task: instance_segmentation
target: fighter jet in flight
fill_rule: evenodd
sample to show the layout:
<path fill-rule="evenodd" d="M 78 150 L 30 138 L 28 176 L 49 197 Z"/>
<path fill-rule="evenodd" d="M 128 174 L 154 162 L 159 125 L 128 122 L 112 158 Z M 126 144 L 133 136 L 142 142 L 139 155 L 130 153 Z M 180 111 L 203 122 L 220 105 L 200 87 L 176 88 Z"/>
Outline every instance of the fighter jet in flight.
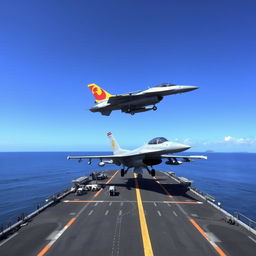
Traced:
<path fill-rule="evenodd" d="M 67 159 L 76 159 L 80 162 L 84 159 L 88 159 L 88 164 L 91 164 L 92 159 L 100 159 L 98 164 L 101 168 L 107 164 L 114 164 L 122 167 L 121 172 L 122 178 L 130 168 L 141 177 L 142 177 L 143 169 L 145 169 L 153 176 L 155 176 L 155 169 L 152 167 L 161 163 L 164 158 L 168 161 L 164 162 L 168 165 L 179 165 L 185 162 L 190 162 L 194 159 L 207 159 L 207 157 L 198 155 L 188 156 L 176 155 L 170 154 L 184 151 L 190 148 L 190 146 L 182 144 L 176 142 L 172 142 L 162 137 L 158 137 L 151 140 L 146 144 L 134 150 L 130 150 L 122 149 L 114 138 L 111 132 L 107 133 L 107 135 L 110 140 L 112 147 L 113 151 L 113 155 L 85 156 L 68 156 Z"/>
<path fill-rule="evenodd" d="M 178 85 L 167 83 L 163 83 L 165 84 L 158 85 L 143 91 L 138 91 L 117 95 L 112 95 L 95 84 L 89 84 L 88 86 L 95 98 L 96 105 L 89 109 L 92 112 L 99 112 L 103 115 L 109 116 L 113 110 L 121 110 L 122 112 L 134 115 L 136 113 L 143 112 L 151 110 L 157 110 L 156 104 L 162 100 L 164 96 L 181 93 L 188 92 L 199 88 L 199 87 L 187 85 Z"/>

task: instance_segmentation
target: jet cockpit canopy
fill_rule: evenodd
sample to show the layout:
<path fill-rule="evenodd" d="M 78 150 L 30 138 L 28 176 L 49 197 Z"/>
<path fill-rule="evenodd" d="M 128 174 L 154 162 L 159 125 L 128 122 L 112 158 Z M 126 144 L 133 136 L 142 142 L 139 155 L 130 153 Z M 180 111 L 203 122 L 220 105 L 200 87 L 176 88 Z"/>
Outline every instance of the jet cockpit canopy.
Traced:
<path fill-rule="evenodd" d="M 169 83 L 165 83 L 161 84 L 154 87 L 166 87 L 175 86 L 175 84 Z"/>
<path fill-rule="evenodd" d="M 168 141 L 166 138 L 162 137 L 157 137 L 153 139 L 148 142 L 148 144 L 160 144 L 165 142 Z"/>

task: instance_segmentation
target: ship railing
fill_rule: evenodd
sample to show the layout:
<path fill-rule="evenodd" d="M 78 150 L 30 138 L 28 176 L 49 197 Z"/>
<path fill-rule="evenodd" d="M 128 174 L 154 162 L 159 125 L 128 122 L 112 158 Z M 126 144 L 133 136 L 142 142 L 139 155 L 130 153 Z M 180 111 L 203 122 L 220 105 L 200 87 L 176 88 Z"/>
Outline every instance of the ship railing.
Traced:
<path fill-rule="evenodd" d="M 207 202 L 220 211 L 227 217 L 227 222 L 234 225 L 236 223 L 242 226 L 251 232 L 256 235 L 256 222 L 252 220 L 246 216 L 238 212 L 236 212 L 232 214 L 223 209 L 221 202 L 216 201 L 214 197 L 204 192 L 193 186 L 190 186 L 190 189 L 196 194 L 207 201 Z M 178 177 L 176 176 L 174 172 L 163 172 L 167 175 L 178 182 L 180 182 Z"/>
<path fill-rule="evenodd" d="M 191 186 L 192 191 L 193 190 L 204 197 L 207 201 L 211 201 L 211 202 L 215 203 L 216 199 L 215 201 L 215 197 L 207 193 L 202 191 L 195 187 Z"/>
<path fill-rule="evenodd" d="M 208 201 L 213 202 L 211 203 L 215 203 L 215 197 L 207 193 L 206 193 L 191 185 L 189 187 L 195 192 L 196 192 L 202 196 Z M 171 171 L 167 172 L 166 174 L 175 180 L 180 183 L 182 183 L 182 179 L 181 178 L 183 177 L 180 177 L 176 176 L 175 172 Z"/>
<path fill-rule="evenodd" d="M 246 224 L 251 228 L 255 230 L 256 230 L 256 221 L 253 220 L 249 218 L 243 214 L 239 212 L 235 212 L 234 215 L 236 218 Z"/>
<path fill-rule="evenodd" d="M 22 225 L 27 225 L 25 224 L 33 218 L 33 217 L 37 215 L 48 207 L 56 203 L 61 199 L 70 193 L 71 193 L 71 188 L 68 188 L 51 196 L 46 198 L 45 202 L 42 206 L 42 204 L 37 204 L 36 208 L 37 209 L 28 215 L 23 214 L 17 218 L 17 222 L 16 222 L 13 224 L 9 221 L 5 229 L 3 225 L 0 225 L 0 240 L 4 239 L 5 238 L 9 235 L 18 230 Z"/>

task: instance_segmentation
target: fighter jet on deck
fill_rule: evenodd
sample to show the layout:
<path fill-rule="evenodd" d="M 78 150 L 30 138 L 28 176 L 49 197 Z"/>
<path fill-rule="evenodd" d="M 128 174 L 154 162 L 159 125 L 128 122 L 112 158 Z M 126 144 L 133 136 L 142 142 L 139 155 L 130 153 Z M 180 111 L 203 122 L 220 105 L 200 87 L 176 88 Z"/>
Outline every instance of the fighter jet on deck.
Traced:
<path fill-rule="evenodd" d="M 207 159 L 207 156 L 187 156 L 175 155 L 169 154 L 184 151 L 190 148 L 190 146 L 174 142 L 169 141 L 162 137 L 158 137 L 151 140 L 146 144 L 134 150 L 130 150 L 122 149 L 114 138 L 110 131 L 107 135 L 110 140 L 112 147 L 113 151 L 113 155 L 89 156 L 68 156 L 67 159 L 76 159 L 80 162 L 84 159 L 88 159 L 88 164 L 91 164 L 92 159 L 100 159 L 98 164 L 101 168 L 107 164 L 114 164 L 122 167 L 121 172 L 121 176 L 124 176 L 129 169 L 132 168 L 134 172 L 141 176 L 144 168 L 153 176 L 155 176 L 155 169 L 152 167 L 161 163 L 163 159 L 167 159 L 166 164 L 169 165 L 179 165 L 185 162 L 190 162 L 194 159 Z M 151 167 L 151 170 L 148 168 Z"/>
<path fill-rule="evenodd" d="M 136 113 L 143 112 L 151 110 L 157 110 L 156 104 L 162 100 L 164 96 L 175 94 L 182 93 L 197 89 L 199 88 L 195 86 L 185 85 L 178 85 L 166 83 L 148 89 L 143 91 L 138 91 L 117 95 L 112 95 L 95 84 L 89 84 L 88 86 L 95 98 L 96 105 L 89 109 L 92 112 L 99 112 L 103 115 L 109 116 L 113 110 L 121 110 L 122 112 L 134 115 Z"/>

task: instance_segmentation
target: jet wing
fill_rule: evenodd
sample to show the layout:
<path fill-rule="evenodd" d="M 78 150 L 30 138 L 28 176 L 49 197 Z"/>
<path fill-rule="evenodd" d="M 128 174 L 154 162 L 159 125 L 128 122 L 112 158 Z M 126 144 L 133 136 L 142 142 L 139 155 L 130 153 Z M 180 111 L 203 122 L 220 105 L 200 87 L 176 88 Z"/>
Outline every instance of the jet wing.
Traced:
<path fill-rule="evenodd" d="M 68 160 L 73 159 L 83 160 L 84 159 L 114 159 L 112 160 L 116 159 L 119 159 L 123 157 L 124 156 L 118 155 L 103 155 L 99 156 L 101 155 L 97 156 L 94 155 L 90 156 L 68 156 L 67 158 Z"/>
<path fill-rule="evenodd" d="M 153 155 L 152 156 L 158 155 L 158 156 L 160 155 L 156 153 L 158 152 L 145 152 L 141 153 L 129 154 L 119 155 L 102 155 L 94 156 L 96 155 L 88 156 L 68 156 L 67 158 L 68 160 L 73 159 L 83 160 L 84 159 L 111 159 L 116 160 L 120 159 L 136 157 L 141 156 Z"/>
<path fill-rule="evenodd" d="M 108 100 L 108 103 L 115 104 L 117 104 L 121 102 L 130 100 L 135 99 L 136 99 L 144 97 L 142 94 L 138 94 L 140 95 L 136 94 L 142 91 L 135 91 L 137 92 L 132 92 L 124 94 L 116 95 L 111 96 Z"/>
<path fill-rule="evenodd" d="M 92 159 L 98 159 L 101 161 L 99 162 L 104 162 L 112 164 L 120 165 L 122 162 L 122 160 L 123 156 L 119 155 L 99 155 L 97 156 L 94 155 L 90 156 L 68 156 L 67 159 L 76 159 L 80 162 L 85 159 L 89 159 L 88 165 L 90 163 Z"/>
<path fill-rule="evenodd" d="M 207 160 L 207 156 L 199 155 L 188 156 L 176 155 L 161 155 L 161 158 L 168 158 L 166 159 L 173 158 L 181 158 L 185 160 L 186 161 L 187 159 L 187 161 L 191 159 L 203 159 Z"/>
<path fill-rule="evenodd" d="M 108 103 L 114 104 L 118 104 L 123 102 L 124 101 L 128 101 L 130 100 L 143 98 L 153 96 L 162 96 L 162 94 L 161 92 L 153 91 L 134 91 L 136 92 L 132 92 L 124 94 L 117 95 L 113 95 L 108 99 Z"/>
<path fill-rule="evenodd" d="M 156 150 L 156 152 L 146 152 L 134 154 L 116 155 L 102 155 L 94 156 L 96 155 L 86 156 L 68 156 L 67 158 L 68 160 L 72 159 L 76 159 L 80 160 L 85 159 L 113 159 L 113 160 L 117 159 L 135 157 L 142 156 L 155 157 L 159 156 L 159 154 Z M 161 158 L 167 158 L 165 159 L 174 158 L 183 158 L 184 160 L 195 159 L 203 159 L 207 160 L 207 156 L 199 155 L 188 156 L 176 155 L 171 155 L 165 154 L 167 155 L 160 155 Z"/>
<path fill-rule="evenodd" d="M 151 157 L 158 156 L 159 158 L 160 154 L 156 152 L 144 152 L 142 153 L 129 154 L 117 155 L 102 155 L 94 156 L 96 155 L 86 156 L 68 156 L 67 158 L 68 160 L 72 159 L 76 159 L 80 161 L 84 159 L 99 159 L 100 161 L 105 160 L 113 160 L 113 162 L 118 163 L 120 163 L 122 160 L 132 158 L 138 158 L 138 157 L 142 158 L 145 156 L 149 156 Z"/>

